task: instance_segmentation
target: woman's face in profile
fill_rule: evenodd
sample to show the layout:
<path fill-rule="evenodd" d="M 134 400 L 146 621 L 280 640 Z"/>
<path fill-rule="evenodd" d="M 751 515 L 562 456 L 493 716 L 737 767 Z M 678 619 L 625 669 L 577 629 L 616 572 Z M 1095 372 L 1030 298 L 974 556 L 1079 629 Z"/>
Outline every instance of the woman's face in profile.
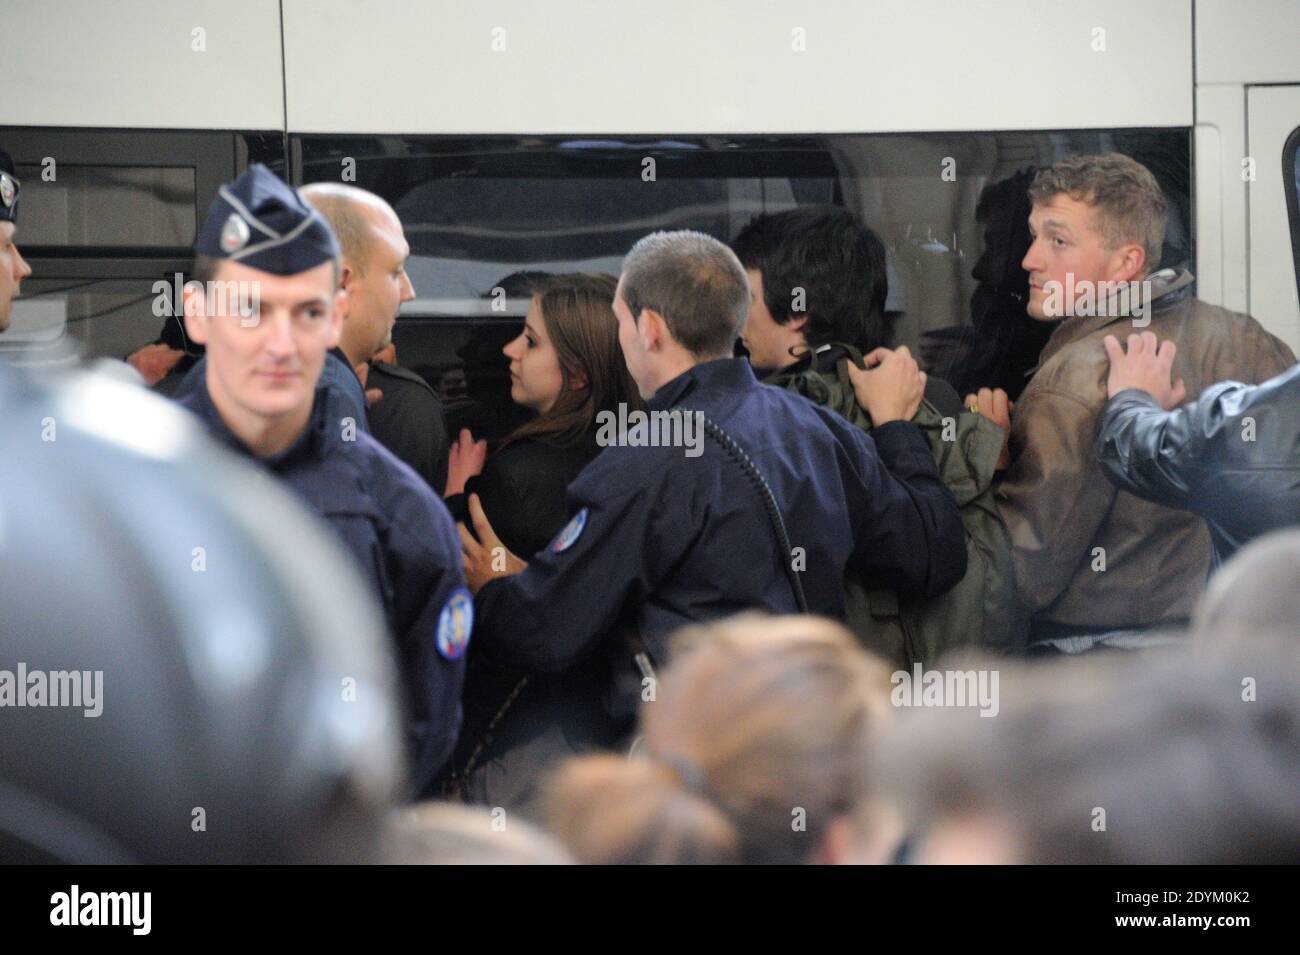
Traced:
<path fill-rule="evenodd" d="M 563 377 L 557 354 L 548 336 L 538 299 L 534 296 L 525 320 L 525 327 L 521 334 L 505 346 L 503 352 L 510 359 L 511 397 L 516 403 L 542 413 L 550 409 L 555 403 L 563 387 Z"/>

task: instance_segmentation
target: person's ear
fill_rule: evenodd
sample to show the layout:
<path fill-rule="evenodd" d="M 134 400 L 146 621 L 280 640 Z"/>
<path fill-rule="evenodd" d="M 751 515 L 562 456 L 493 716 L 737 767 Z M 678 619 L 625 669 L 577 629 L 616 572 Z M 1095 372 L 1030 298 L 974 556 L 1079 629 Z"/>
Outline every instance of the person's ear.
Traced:
<path fill-rule="evenodd" d="M 792 317 L 786 327 L 793 331 L 801 333 L 806 333 L 806 328 L 810 321 L 810 315 L 807 313 L 802 313 Z"/>
<path fill-rule="evenodd" d="M 1112 281 L 1132 281 L 1144 274 L 1147 265 L 1145 247 L 1137 243 L 1128 243 L 1118 248 L 1112 253 L 1111 266 Z"/>
<path fill-rule="evenodd" d="M 640 314 L 637 326 L 643 349 L 647 352 L 657 351 L 665 344 L 668 334 L 666 323 L 660 314 L 653 309 L 645 308 Z"/>
<path fill-rule="evenodd" d="M 340 287 L 336 292 L 329 322 L 329 330 L 327 336 L 327 347 L 331 349 L 337 346 L 339 342 L 343 325 L 343 318 L 347 311 L 348 305 L 348 294 L 346 290 Z"/>
<path fill-rule="evenodd" d="M 349 287 L 355 275 L 348 265 L 344 264 L 340 269 L 339 282 L 339 287 L 345 290 Z"/>
<path fill-rule="evenodd" d="M 189 339 L 199 344 L 206 345 L 208 340 L 205 294 L 202 285 L 196 282 L 186 283 L 182 292 L 183 312 L 186 335 Z"/>
<path fill-rule="evenodd" d="M 587 388 L 589 383 L 587 375 L 582 372 L 574 372 L 570 375 L 569 384 L 570 390 L 578 391 Z"/>

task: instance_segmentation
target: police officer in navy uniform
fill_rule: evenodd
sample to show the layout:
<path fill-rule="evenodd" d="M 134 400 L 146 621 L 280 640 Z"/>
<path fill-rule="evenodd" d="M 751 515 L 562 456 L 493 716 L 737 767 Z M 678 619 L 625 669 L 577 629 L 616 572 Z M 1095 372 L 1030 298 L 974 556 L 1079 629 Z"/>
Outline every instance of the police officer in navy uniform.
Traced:
<path fill-rule="evenodd" d="M 564 728 L 571 748 L 616 744 L 628 731 L 651 670 L 666 661 L 668 635 L 682 625 L 757 607 L 785 614 L 799 609 L 793 570 L 811 613 L 844 618 L 843 580 L 851 561 L 900 592 L 931 595 L 953 586 L 965 573 L 966 549 L 956 502 L 937 475 L 926 439 L 908 420 L 922 397 L 925 377 L 903 357 L 866 374 L 897 383 L 889 419 L 868 436 L 833 413 L 789 392 L 759 384 L 746 361 L 729 356 L 751 305 L 746 274 L 732 251 L 713 238 L 694 232 L 657 233 L 638 241 L 625 260 L 615 304 L 621 346 L 630 371 L 654 412 L 701 412 L 736 444 L 736 455 L 682 425 L 678 446 L 632 446 L 650 436 L 648 430 L 598 435 L 604 449 L 568 488 L 569 523 L 548 546 L 525 562 L 504 550 L 473 496 L 470 501 L 474 533 L 461 526 L 469 584 L 476 593 L 476 650 L 520 669 L 553 674 L 591 673 L 573 707 L 588 712 L 595 694 L 602 710 L 591 725 Z M 769 488 L 787 532 L 790 553 L 784 552 L 753 475 L 741 462 L 747 459 Z"/>
<path fill-rule="evenodd" d="M 332 399 L 339 407 L 342 414 L 352 418 L 360 431 L 370 432 L 368 404 L 363 385 L 354 367 L 354 363 L 337 341 L 328 351 L 319 382 L 330 390 Z M 200 357 L 177 383 L 159 383 L 159 389 L 180 401 L 198 391 L 206 376 L 206 357 Z M 196 261 L 194 276 L 200 283 L 212 280 L 211 262 Z M 240 199 L 230 191 L 233 186 L 224 186 L 219 189 L 219 198 L 236 207 L 241 204 Z M 260 232 L 264 226 L 252 216 L 254 220 L 249 228 Z M 162 340 L 167 338 L 169 323 L 163 327 Z M 364 354 L 358 361 L 370 357 Z M 271 237 L 268 232 L 262 238 Z"/>
<path fill-rule="evenodd" d="M 185 319 L 188 336 L 207 347 L 202 385 L 180 400 L 233 449 L 254 458 L 291 487 L 341 536 L 380 598 L 397 645 L 399 669 L 405 685 L 414 794 L 421 793 L 450 754 L 459 729 L 465 653 L 473 621 L 473 605 L 462 574 L 459 542 L 448 511 L 420 477 L 361 429 L 353 413 L 321 379 L 327 351 L 338 343 L 344 297 L 339 288 L 339 245 L 322 217 L 264 166 L 256 165 L 218 191 L 196 242 L 196 272 L 256 293 L 257 309 L 238 315 L 195 286 L 185 289 Z"/>

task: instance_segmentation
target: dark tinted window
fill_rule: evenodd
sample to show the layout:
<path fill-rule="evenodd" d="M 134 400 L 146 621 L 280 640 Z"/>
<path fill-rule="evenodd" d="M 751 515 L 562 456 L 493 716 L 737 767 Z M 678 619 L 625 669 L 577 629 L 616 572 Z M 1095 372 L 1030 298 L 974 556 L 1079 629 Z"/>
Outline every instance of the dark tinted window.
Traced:
<path fill-rule="evenodd" d="M 90 250 L 148 248 L 189 249 L 195 240 L 197 208 L 195 170 L 191 167 L 19 165 L 16 172 L 25 186 L 23 198 L 23 242 L 32 256 L 56 249 L 83 248 Z"/>
<path fill-rule="evenodd" d="M 1019 264 L 1028 243 L 1026 187 L 1033 170 L 1074 152 L 1126 152 L 1149 166 L 1168 194 L 1170 222 L 1162 265 L 1186 265 L 1192 260 L 1189 132 L 1181 130 L 1018 132 L 801 137 L 478 137 L 290 137 L 292 166 L 300 181 L 351 180 L 388 198 L 402 218 L 414 253 L 408 268 L 419 298 L 404 307 L 396 335 L 401 362 L 420 371 L 449 398 L 480 390 L 485 401 L 507 401 L 508 382 L 500 346 L 510 338 L 528 304 L 519 273 L 598 270 L 617 274 L 622 256 L 637 239 L 655 229 L 695 228 L 728 242 L 753 214 L 812 203 L 844 204 L 881 235 L 888 249 L 895 341 L 919 349 L 929 370 L 962 386 L 995 382 L 1015 389 L 1051 329 L 1024 316 L 1025 278 Z M 505 312 L 491 308 L 491 291 L 499 286 L 507 291 Z"/>
<path fill-rule="evenodd" d="M 177 272 L 188 278 L 197 226 L 219 184 L 253 161 L 265 162 L 284 173 L 283 138 L 280 133 L 180 132 L 3 128 L 0 139 L 14 158 L 23 189 L 16 241 L 34 272 L 22 285 L 22 297 L 14 303 L 12 327 L 0 338 L 0 357 L 32 366 L 58 365 L 101 356 L 122 357 L 139 346 L 157 339 L 166 325 L 180 326 L 167 316 L 171 299 L 159 287 L 174 288 Z"/>

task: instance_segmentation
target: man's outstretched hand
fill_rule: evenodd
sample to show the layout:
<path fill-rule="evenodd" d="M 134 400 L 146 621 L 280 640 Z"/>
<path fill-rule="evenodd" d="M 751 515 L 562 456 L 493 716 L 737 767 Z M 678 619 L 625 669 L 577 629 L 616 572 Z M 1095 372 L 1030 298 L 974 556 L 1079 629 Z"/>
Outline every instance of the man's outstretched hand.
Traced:
<path fill-rule="evenodd" d="M 448 498 L 464 492 L 466 484 L 470 478 L 481 474 L 485 465 L 487 450 L 487 440 L 475 441 L 472 434 L 468 429 L 462 428 L 458 439 L 451 444 L 449 451 L 448 474 L 443 497 Z"/>
<path fill-rule="evenodd" d="M 1171 410 L 1184 402 L 1187 396 L 1183 379 L 1172 382 L 1172 367 L 1176 352 L 1176 345 L 1171 339 L 1160 343 L 1154 333 L 1148 331 L 1128 336 L 1127 353 L 1114 335 L 1106 335 L 1103 343 L 1110 361 L 1108 384 L 1108 397 L 1113 397 L 1125 389 L 1135 388 L 1151 394 L 1164 410 Z"/>

